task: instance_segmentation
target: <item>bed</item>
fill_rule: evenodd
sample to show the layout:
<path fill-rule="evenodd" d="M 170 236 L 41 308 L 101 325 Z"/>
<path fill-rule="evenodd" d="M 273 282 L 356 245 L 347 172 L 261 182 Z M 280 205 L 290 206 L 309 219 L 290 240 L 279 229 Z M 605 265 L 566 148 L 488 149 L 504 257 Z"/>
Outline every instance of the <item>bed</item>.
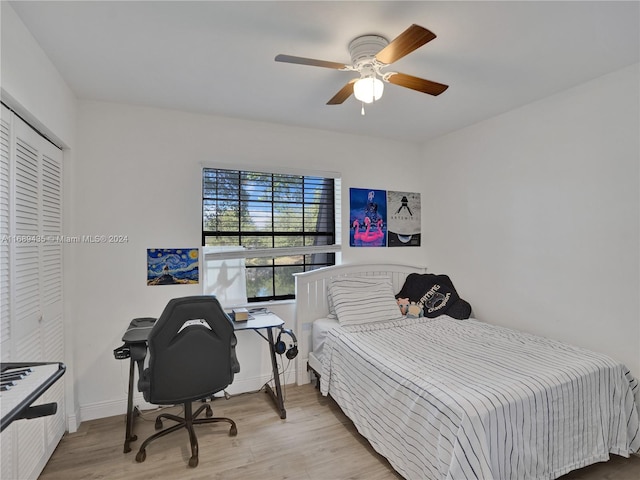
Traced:
<path fill-rule="evenodd" d="M 607 460 L 610 453 L 625 456 L 640 450 L 639 385 L 625 366 L 602 354 L 472 319 L 456 320 L 444 315 L 433 318 L 405 318 L 391 311 L 393 299 L 379 292 L 367 299 L 365 310 L 355 302 L 335 300 L 350 279 L 357 283 L 364 277 L 380 292 L 399 291 L 409 273 L 426 273 L 426 269 L 403 265 L 376 264 L 329 267 L 296 275 L 296 330 L 299 334 L 298 383 L 309 382 L 308 365 L 320 375 L 320 392 L 333 398 L 375 450 L 387 458 L 396 471 L 407 479 L 552 479 L 589 464 Z"/>

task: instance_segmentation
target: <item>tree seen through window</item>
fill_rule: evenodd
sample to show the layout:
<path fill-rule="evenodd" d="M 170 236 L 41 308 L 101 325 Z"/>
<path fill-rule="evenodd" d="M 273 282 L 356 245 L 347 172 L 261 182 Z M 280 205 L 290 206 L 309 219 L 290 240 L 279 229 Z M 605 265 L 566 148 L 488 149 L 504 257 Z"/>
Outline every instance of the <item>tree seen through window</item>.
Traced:
<path fill-rule="evenodd" d="M 204 168 L 203 173 L 203 218 L 202 241 L 204 246 L 241 246 L 248 249 L 260 249 L 321 246 L 335 244 L 334 178 L 329 178 L 209 168 Z M 301 272 L 335 264 L 335 254 L 330 252 L 279 256 L 275 250 L 272 258 L 246 258 L 247 298 L 251 301 L 294 298 L 295 288 L 293 273 Z"/>

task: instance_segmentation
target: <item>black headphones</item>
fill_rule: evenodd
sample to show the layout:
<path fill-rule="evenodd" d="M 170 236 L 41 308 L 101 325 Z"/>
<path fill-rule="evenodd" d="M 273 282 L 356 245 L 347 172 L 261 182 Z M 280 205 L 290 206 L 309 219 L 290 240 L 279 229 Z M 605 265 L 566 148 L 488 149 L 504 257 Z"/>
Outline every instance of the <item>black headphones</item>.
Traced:
<path fill-rule="evenodd" d="M 290 360 L 294 359 L 298 355 L 297 340 L 292 330 L 283 328 L 281 328 L 274 346 L 275 352 L 281 355 L 286 353 L 286 357 Z M 281 338 L 283 332 L 290 336 L 294 344 L 288 349 L 286 344 Z"/>

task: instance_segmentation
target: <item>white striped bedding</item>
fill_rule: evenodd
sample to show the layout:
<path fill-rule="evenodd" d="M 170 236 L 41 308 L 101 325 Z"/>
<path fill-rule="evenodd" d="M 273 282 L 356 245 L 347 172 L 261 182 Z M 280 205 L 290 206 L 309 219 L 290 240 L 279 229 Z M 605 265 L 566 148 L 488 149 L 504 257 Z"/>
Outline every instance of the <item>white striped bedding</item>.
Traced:
<path fill-rule="evenodd" d="M 418 318 L 330 329 L 324 349 L 321 392 L 332 396 L 357 428 L 400 474 L 409 479 L 553 479 L 575 469 L 609 458 L 609 453 L 625 456 L 640 449 L 639 406 L 633 402 L 639 385 L 625 367 L 606 356 L 551 340 L 472 320 L 460 321 L 443 316 L 434 319 Z"/>

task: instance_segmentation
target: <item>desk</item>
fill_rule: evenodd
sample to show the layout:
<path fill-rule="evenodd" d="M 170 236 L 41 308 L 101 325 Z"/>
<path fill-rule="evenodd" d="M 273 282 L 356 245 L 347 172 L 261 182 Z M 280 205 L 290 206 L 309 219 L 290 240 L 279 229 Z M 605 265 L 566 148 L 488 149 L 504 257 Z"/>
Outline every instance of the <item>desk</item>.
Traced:
<path fill-rule="evenodd" d="M 130 442 L 137 440 L 137 436 L 132 433 L 134 415 L 139 415 L 138 409 L 133 407 L 134 381 L 136 362 L 139 366 L 140 373 L 144 367 L 144 362 L 147 351 L 147 338 L 156 320 L 155 318 L 137 318 L 131 321 L 122 338 L 124 345 L 113 352 L 116 359 L 121 359 L 130 358 L 128 392 L 124 449 L 124 453 L 131 452 Z"/>
<path fill-rule="evenodd" d="M 136 363 L 140 373 L 144 367 L 144 362 L 147 351 L 147 338 L 157 319 L 147 317 L 132 320 L 122 338 L 124 345 L 113 352 L 116 359 L 123 359 L 130 358 L 129 376 L 124 453 L 131 451 L 130 442 L 137 440 L 137 436 L 133 434 L 133 426 L 134 416 L 139 415 L 139 411 L 133 405 L 135 367 Z M 272 368 L 275 387 L 275 392 L 269 384 L 265 385 L 266 390 L 276 405 L 281 419 L 286 419 L 286 413 L 276 358 L 275 344 L 273 333 L 273 328 L 283 328 L 284 321 L 274 314 L 268 311 L 263 313 L 252 313 L 250 320 L 239 322 L 232 322 L 235 331 L 252 330 L 257 333 L 269 343 Z M 266 338 L 260 331 L 264 329 L 268 332 Z"/>
<path fill-rule="evenodd" d="M 269 343 L 271 361 L 275 387 L 275 392 L 268 383 L 265 386 L 267 392 L 271 397 L 275 403 L 279 411 L 280 419 L 286 419 L 286 413 L 276 358 L 275 345 L 273 334 L 273 328 L 283 328 L 284 321 L 274 314 L 268 311 L 263 313 L 252 313 L 250 319 L 246 321 L 234 322 L 234 329 L 237 331 L 248 330 L 252 330 L 257 333 Z M 267 337 L 264 337 L 259 330 L 267 329 Z"/>

